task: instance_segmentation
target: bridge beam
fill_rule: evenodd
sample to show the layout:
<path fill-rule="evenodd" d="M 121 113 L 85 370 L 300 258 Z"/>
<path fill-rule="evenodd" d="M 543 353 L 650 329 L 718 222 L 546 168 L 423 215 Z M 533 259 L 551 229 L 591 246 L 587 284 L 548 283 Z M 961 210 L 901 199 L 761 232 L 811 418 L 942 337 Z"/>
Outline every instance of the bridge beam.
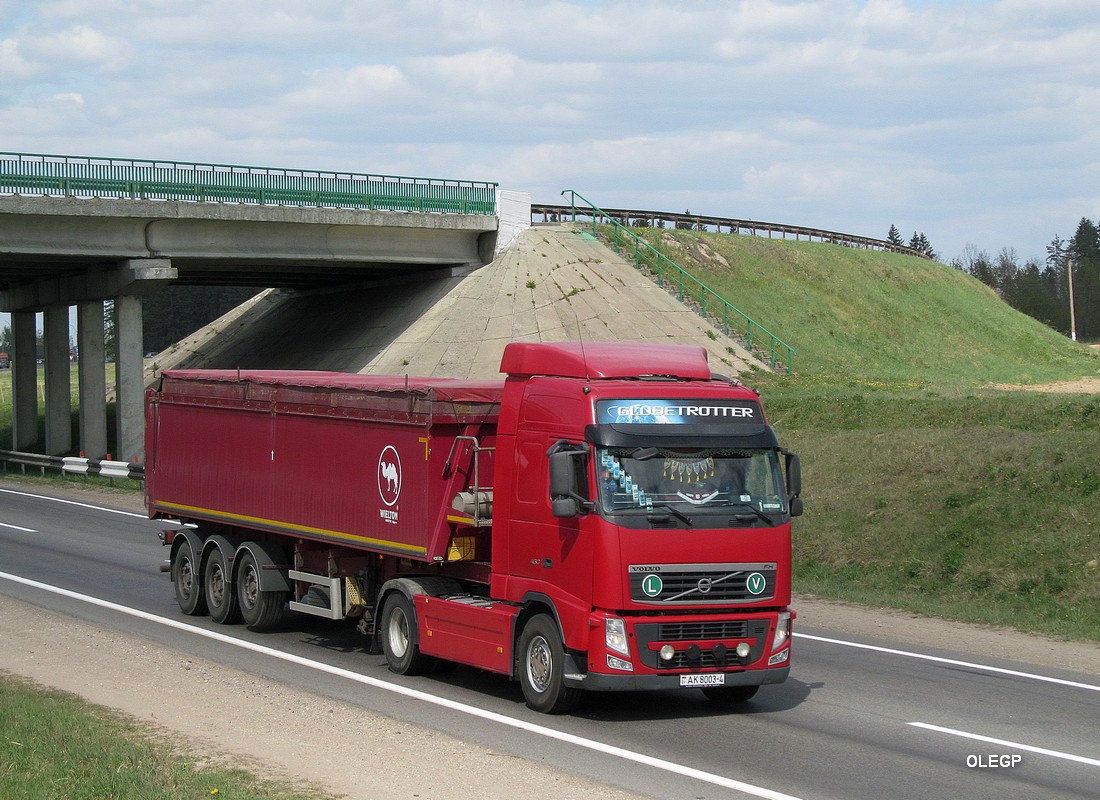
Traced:
<path fill-rule="evenodd" d="M 124 260 L 110 268 L 91 268 L 76 274 L 48 277 L 29 283 L 11 286 L 7 291 L 0 291 L 0 310 L 40 309 L 59 304 L 69 305 L 90 300 L 104 300 L 131 294 L 145 294 L 178 277 L 178 272 L 168 258 L 137 258 Z"/>

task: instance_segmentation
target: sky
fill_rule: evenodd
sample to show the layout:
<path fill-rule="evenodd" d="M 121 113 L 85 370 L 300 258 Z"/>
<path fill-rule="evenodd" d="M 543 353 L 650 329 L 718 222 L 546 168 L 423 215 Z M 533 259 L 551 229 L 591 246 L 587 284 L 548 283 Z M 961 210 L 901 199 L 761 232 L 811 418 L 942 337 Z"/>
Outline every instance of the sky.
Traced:
<path fill-rule="evenodd" d="M 905 240 L 922 231 L 945 263 L 971 249 L 1042 259 L 1052 238 L 1071 236 L 1081 218 L 1100 219 L 1100 4 L 1094 0 L 697 0 L 457 0 L 391 2 L 246 0 L 0 0 L 0 151 L 219 163 L 492 181 L 545 203 L 562 202 L 561 190 L 574 189 L 599 206 L 699 213 L 793 224 L 882 238 L 894 224 Z"/>

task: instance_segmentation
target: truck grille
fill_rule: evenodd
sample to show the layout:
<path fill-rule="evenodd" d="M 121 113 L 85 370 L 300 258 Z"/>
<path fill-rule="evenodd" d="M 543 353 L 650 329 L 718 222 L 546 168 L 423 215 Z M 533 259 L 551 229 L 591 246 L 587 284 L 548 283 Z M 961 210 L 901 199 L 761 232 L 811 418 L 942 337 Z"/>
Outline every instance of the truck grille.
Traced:
<path fill-rule="evenodd" d="M 717 668 L 739 668 L 753 663 L 762 657 L 769 632 L 769 622 L 766 618 L 718 621 L 641 623 L 634 626 L 641 662 L 650 668 L 664 670 L 675 670 Z M 659 645 L 672 644 L 676 651 L 672 661 L 661 661 L 658 654 Z M 739 641 L 748 641 L 752 649 L 744 661 L 736 656 L 734 648 Z"/>
<path fill-rule="evenodd" d="M 728 603 L 750 603 L 773 599 L 775 593 L 776 563 L 748 563 L 741 564 L 671 565 L 631 565 L 628 569 L 631 598 L 634 602 L 649 604 L 686 604 L 695 605 Z"/>

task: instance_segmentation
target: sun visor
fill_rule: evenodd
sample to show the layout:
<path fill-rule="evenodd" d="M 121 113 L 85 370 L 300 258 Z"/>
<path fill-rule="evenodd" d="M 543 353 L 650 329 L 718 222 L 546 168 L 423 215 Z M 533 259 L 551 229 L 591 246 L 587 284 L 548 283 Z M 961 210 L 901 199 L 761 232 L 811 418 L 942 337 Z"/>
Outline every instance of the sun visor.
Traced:
<path fill-rule="evenodd" d="M 753 447 L 778 447 L 778 442 L 774 433 L 767 424 L 759 402 L 748 399 L 632 399 L 628 400 L 599 400 L 596 405 L 597 424 L 586 427 L 586 439 L 592 443 L 607 446 L 637 446 L 642 439 L 653 446 L 676 447 L 713 447 L 724 441 L 730 446 Z"/>

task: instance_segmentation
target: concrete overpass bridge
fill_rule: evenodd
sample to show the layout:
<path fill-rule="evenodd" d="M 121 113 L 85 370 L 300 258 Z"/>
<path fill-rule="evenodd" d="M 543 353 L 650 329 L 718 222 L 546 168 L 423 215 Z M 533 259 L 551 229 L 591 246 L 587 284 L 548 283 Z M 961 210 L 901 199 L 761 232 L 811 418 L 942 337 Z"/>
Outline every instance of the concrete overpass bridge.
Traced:
<path fill-rule="evenodd" d="M 166 283 L 247 286 L 315 291 L 383 283 L 412 276 L 461 276 L 492 260 L 500 224 L 496 183 L 172 162 L 0 153 L 0 311 L 11 312 L 14 349 L 13 449 L 62 454 L 72 451 L 69 310 L 75 305 L 78 319 L 79 449 L 89 458 L 143 459 L 143 389 L 142 296 Z M 107 442 L 104 303 L 112 300 L 116 317 L 116 441 L 112 449 Z M 35 314 L 42 313 L 45 344 L 45 443 L 39 442 Z"/>

